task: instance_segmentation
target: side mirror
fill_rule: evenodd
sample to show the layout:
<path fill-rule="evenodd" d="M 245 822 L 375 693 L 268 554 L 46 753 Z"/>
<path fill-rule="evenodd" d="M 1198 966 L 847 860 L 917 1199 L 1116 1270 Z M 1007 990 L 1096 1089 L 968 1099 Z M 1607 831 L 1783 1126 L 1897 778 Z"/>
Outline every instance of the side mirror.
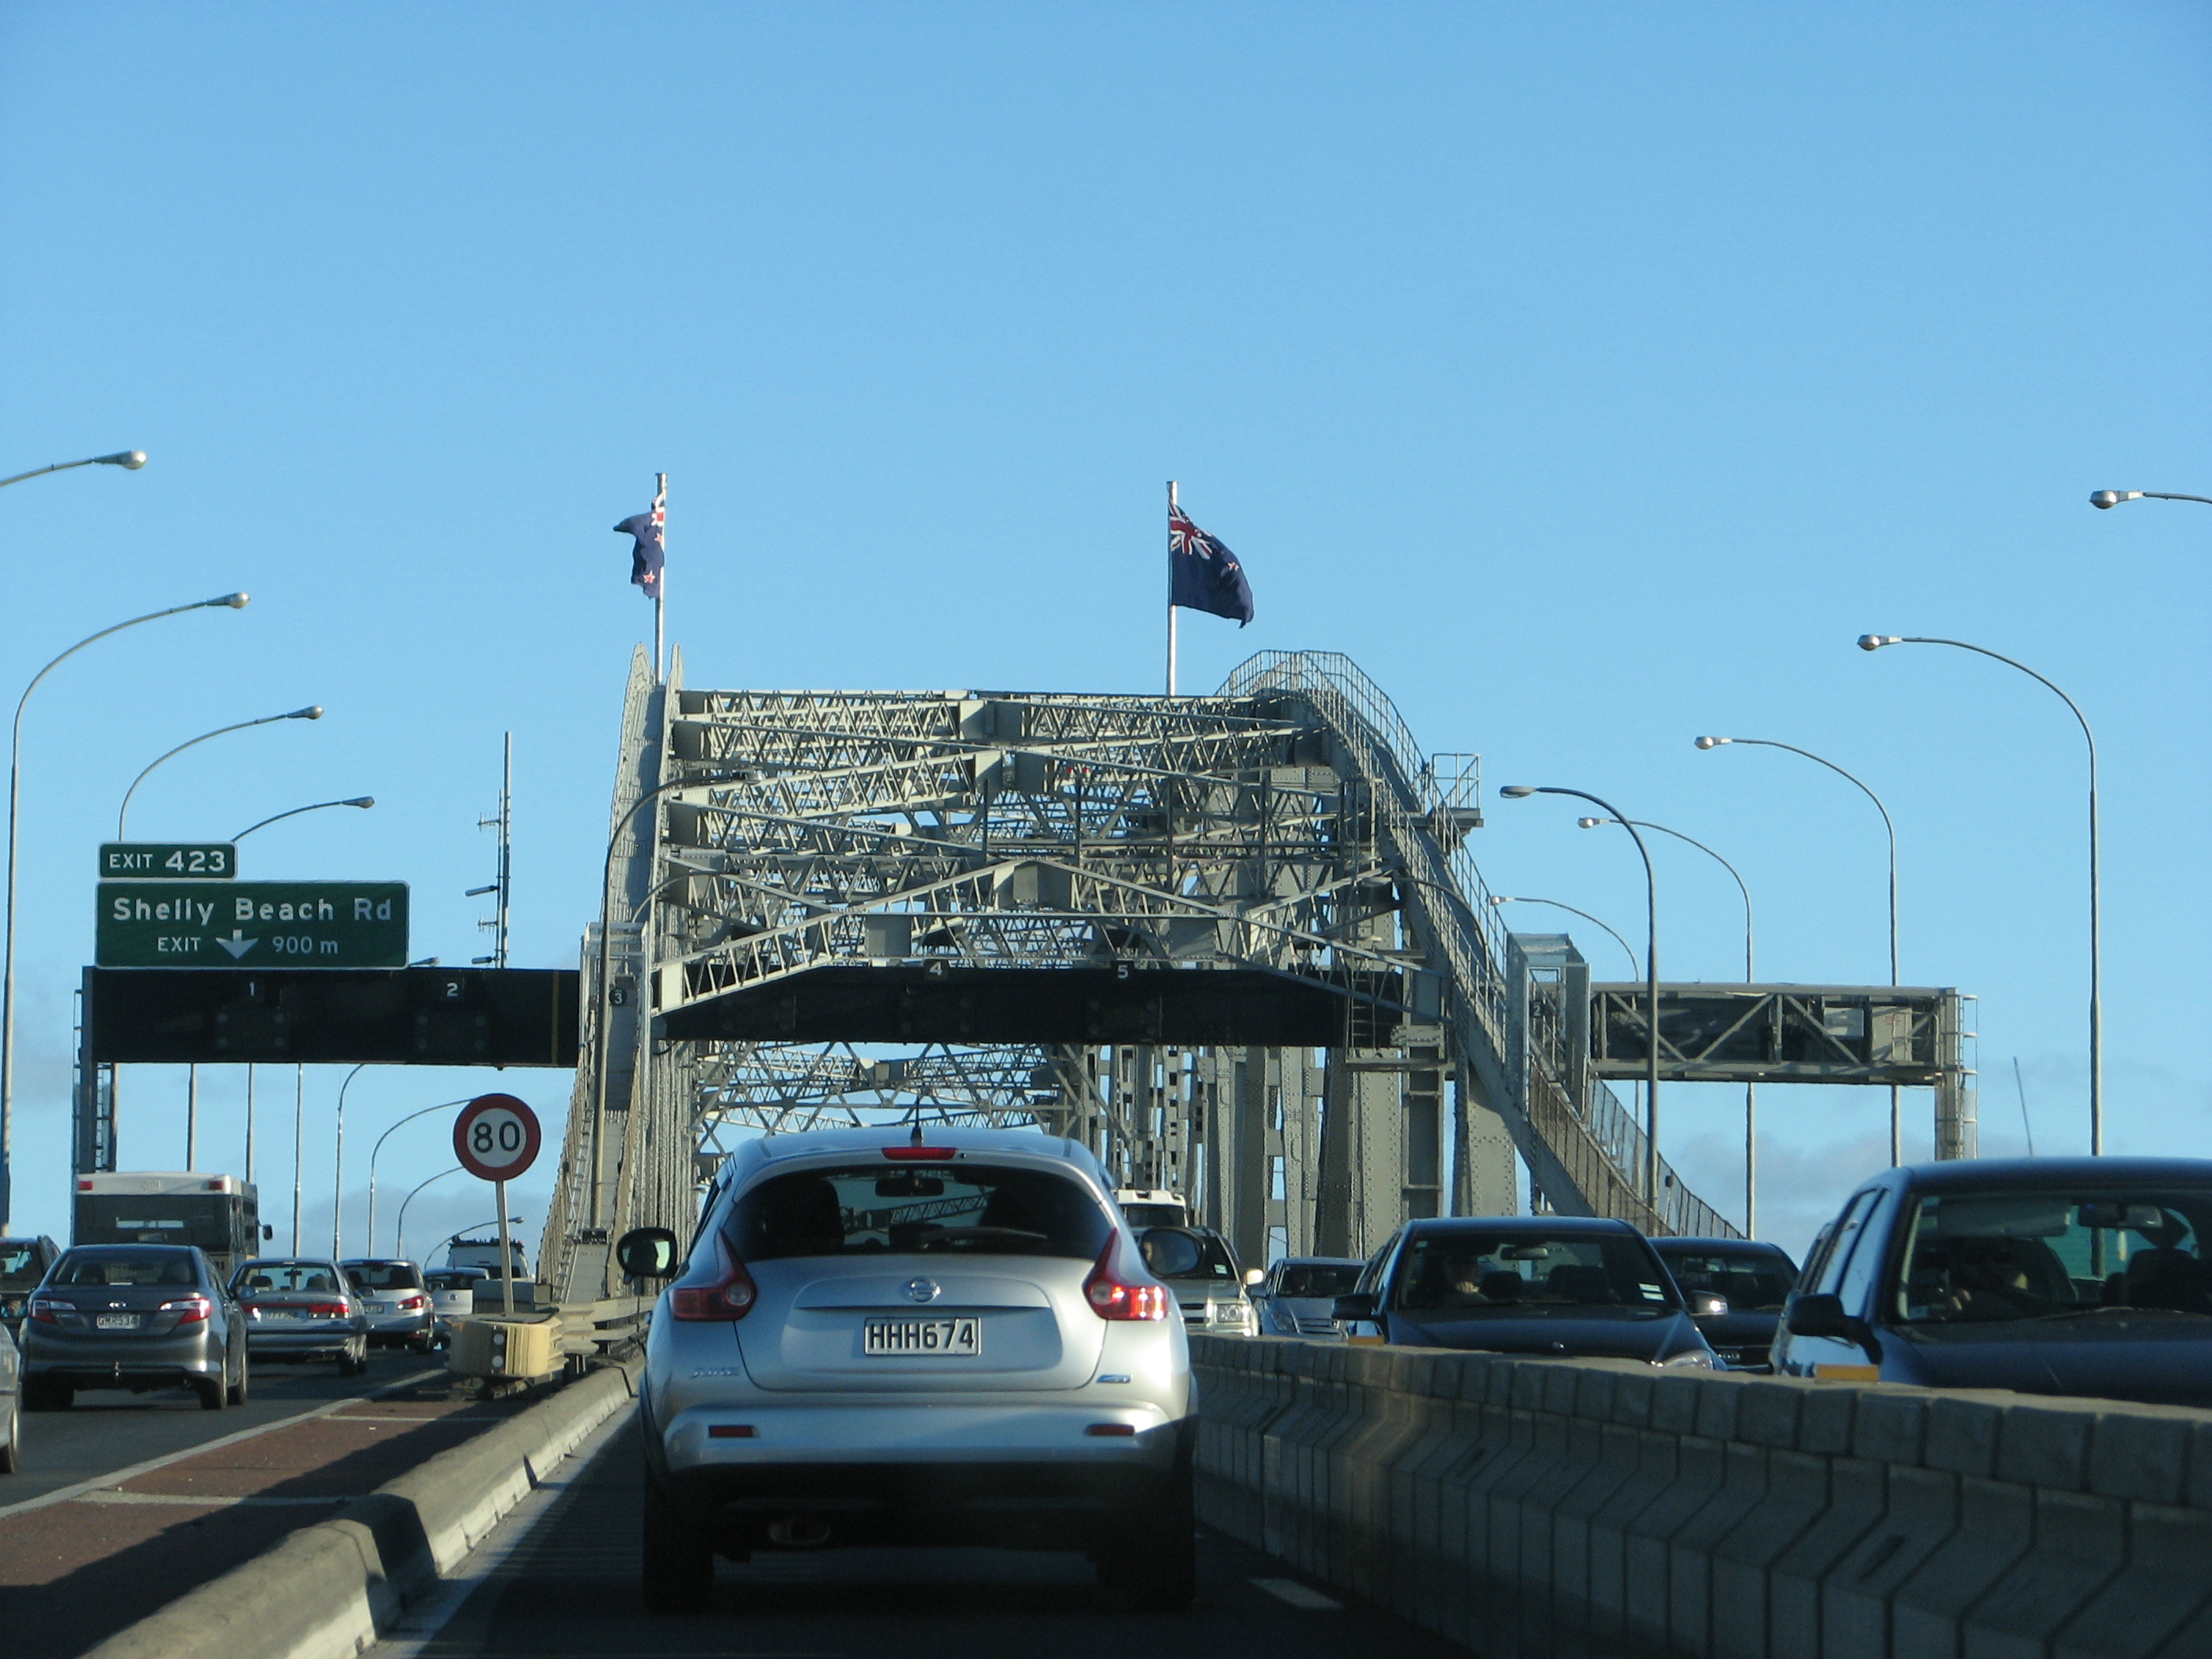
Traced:
<path fill-rule="evenodd" d="M 1863 1349 L 1877 1365 L 1883 1357 L 1881 1345 L 1865 1320 L 1847 1313 L 1839 1297 L 1832 1293 L 1794 1292 L 1786 1300 L 1781 1321 L 1792 1335 L 1846 1340 Z"/>
<path fill-rule="evenodd" d="M 615 1255 L 625 1278 L 661 1279 L 673 1277 L 678 1270 L 678 1243 L 674 1233 L 662 1227 L 638 1228 L 624 1234 L 616 1244 Z"/>
<path fill-rule="evenodd" d="M 273 1224 L 264 1224 L 262 1227 L 261 1231 L 264 1241 L 273 1240 L 274 1235 Z"/>
<path fill-rule="evenodd" d="M 1331 1316 L 1337 1321 L 1371 1321 L 1378 1316 L 1378 1298 L 1374 1292 L 1354 1292 L 1338 1296 L 1334 1301 Z"/>
<path fill-rule="evenodd" d="M 1694 1291 L 1686 1293 L 1688 1310 L 1693 1319 L 1715 1318 L 1725 1316 L 1729 1312 L 1729 1304 L 1724 1296 L 1709 1291 Z"/>
<path fill-rule="evenodd" d="M 1255 1267 L 1245 1271 L 1243 1276 L 1243 1282 L 1248 1287 L 1255 1286 L 1263 1282 L 1266 1277 L 1265 1270 Z"/>

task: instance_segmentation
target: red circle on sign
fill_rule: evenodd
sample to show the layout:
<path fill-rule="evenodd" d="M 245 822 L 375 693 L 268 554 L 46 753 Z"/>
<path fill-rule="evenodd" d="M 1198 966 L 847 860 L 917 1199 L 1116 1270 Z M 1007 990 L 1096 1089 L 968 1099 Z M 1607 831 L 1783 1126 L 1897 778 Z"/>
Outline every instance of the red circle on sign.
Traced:
<path fill-rule="evenodd" d="M 533 1164 L 541 1147 L 541 1129 L 533 1110 L 514 1095 L 495 1093 L 473 1098 L 462 1110 L 454 1126 L 453 1146 L 458 1162 L 470 1173 L 491 1182 L 511 1180 L 526 1172 Z"/>

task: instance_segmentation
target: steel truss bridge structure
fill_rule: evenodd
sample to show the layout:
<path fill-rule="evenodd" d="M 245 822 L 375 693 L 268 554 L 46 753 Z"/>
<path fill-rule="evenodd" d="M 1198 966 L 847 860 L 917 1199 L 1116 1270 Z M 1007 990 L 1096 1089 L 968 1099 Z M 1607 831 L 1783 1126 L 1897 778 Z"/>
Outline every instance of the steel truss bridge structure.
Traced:
<path fill-rule="evenodd" d="M 1251 1261 L 1278 1250 L 1364 1255 L 1407 1217 L 1512 1211 L 1517 1151 L 1540 1202 L 1559 1212 L 1624 1218 L 1652 1232 L 1734 1233 L 1662 1163 L 1657 1202 L 1642 1193 L 1643 1132 L 1587 1054 L 1588 983 L 1536 962 L 1502 927 L 1464 841 L 1480 820 L 1475 757 L 1423 755 L 1389 700 L 1349 659 L 1331 653 L 1261 653 L 1209 696 L 690 690 L 678 653 L 664 684 L 641 647 L 627 688 L 602 917 L 584 940 L 582 1054 L 540 1261 L 559 1301 L 589 1300 L 611 1290 L 610 1241 L 634 1224 L 692 1225 L 700 1182 L 733 1135 L 914 1119 L 1033 1127 L 1085 1140 L 1125 1184 L 1178 1189 Z"/>

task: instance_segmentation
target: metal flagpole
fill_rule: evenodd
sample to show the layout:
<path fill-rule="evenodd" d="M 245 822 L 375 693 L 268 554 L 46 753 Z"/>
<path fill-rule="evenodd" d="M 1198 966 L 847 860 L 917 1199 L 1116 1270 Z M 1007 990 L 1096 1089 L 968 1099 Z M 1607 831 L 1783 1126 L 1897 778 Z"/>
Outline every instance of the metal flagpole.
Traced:
<path fill-rule="evenodd" d="M 655 605 L 655 644 L 654 662 L 656 683 L 665 683 L 665 603 L 666 581 L 665 510 L 666 492 L 666 473 L 659 473 L 653 512 L 656 526 L 661 532 L 663 566 L 656 579 Z"/>
<path fill-rule="evenodd" d="M 1168 632 L 1166 694 L 1171 697 L 1176 695 L 1177 662 L 1177 616 L 1173 597 L 1173 556 L 1171 548 L 1170 576 L 1170 598 L 1168 608 Z M 1167 484 L 1171 521 L 1178 507 L 1177 483 L 1170 479 Z"/>

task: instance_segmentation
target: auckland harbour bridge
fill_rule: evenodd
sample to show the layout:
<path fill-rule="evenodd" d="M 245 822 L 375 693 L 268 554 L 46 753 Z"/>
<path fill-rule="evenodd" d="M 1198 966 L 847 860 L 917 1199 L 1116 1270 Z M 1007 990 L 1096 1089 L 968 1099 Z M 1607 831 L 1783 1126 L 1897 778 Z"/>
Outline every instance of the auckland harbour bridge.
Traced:
<path fill-rule="evenodd" d="M 1565 936 L 1506 933 L 1466 843 L 1480 820 L 1476 757 L 1424 754 L 1386 695 L 1350 660 L 1329 653 L 1261 653 L 1209 696 L 691 690 L 677 652 L 665 683 L 640 647 L 626 689 L 601 915 L 582 946 L 583 1048 L 540 1260 L 559 1301 L 590 1300 L 611 1290 L 609 1242 L 640 1224 L 688 1230 L 720 1152 L 746 1134 L 910 1120 L 1039 1127 L 1090 1145 L 1121 1185 L 1175 1188 L 1250 1262 L 1279 1253 L 1365 1255 L 1406 1218 L 1515 1210 L 1516 1153 L 1542 1207 L 1627 1219 L 1649 1231 L 1729 1236 L 1737 1230 L 1646 1152 L 1641 1126 L 1607 1080 L 1641 1075 L 1650 1051 L 1649 1006 L 1637 986 L 1597 986 Z M 1907 1084 L 1936 1089 L 1938 1155 L 1972 1155 L 1974 1122 L 1954 993 L 1878 987 L 1663 987 L 1660 1048 L 1666 1078 Z"/>

